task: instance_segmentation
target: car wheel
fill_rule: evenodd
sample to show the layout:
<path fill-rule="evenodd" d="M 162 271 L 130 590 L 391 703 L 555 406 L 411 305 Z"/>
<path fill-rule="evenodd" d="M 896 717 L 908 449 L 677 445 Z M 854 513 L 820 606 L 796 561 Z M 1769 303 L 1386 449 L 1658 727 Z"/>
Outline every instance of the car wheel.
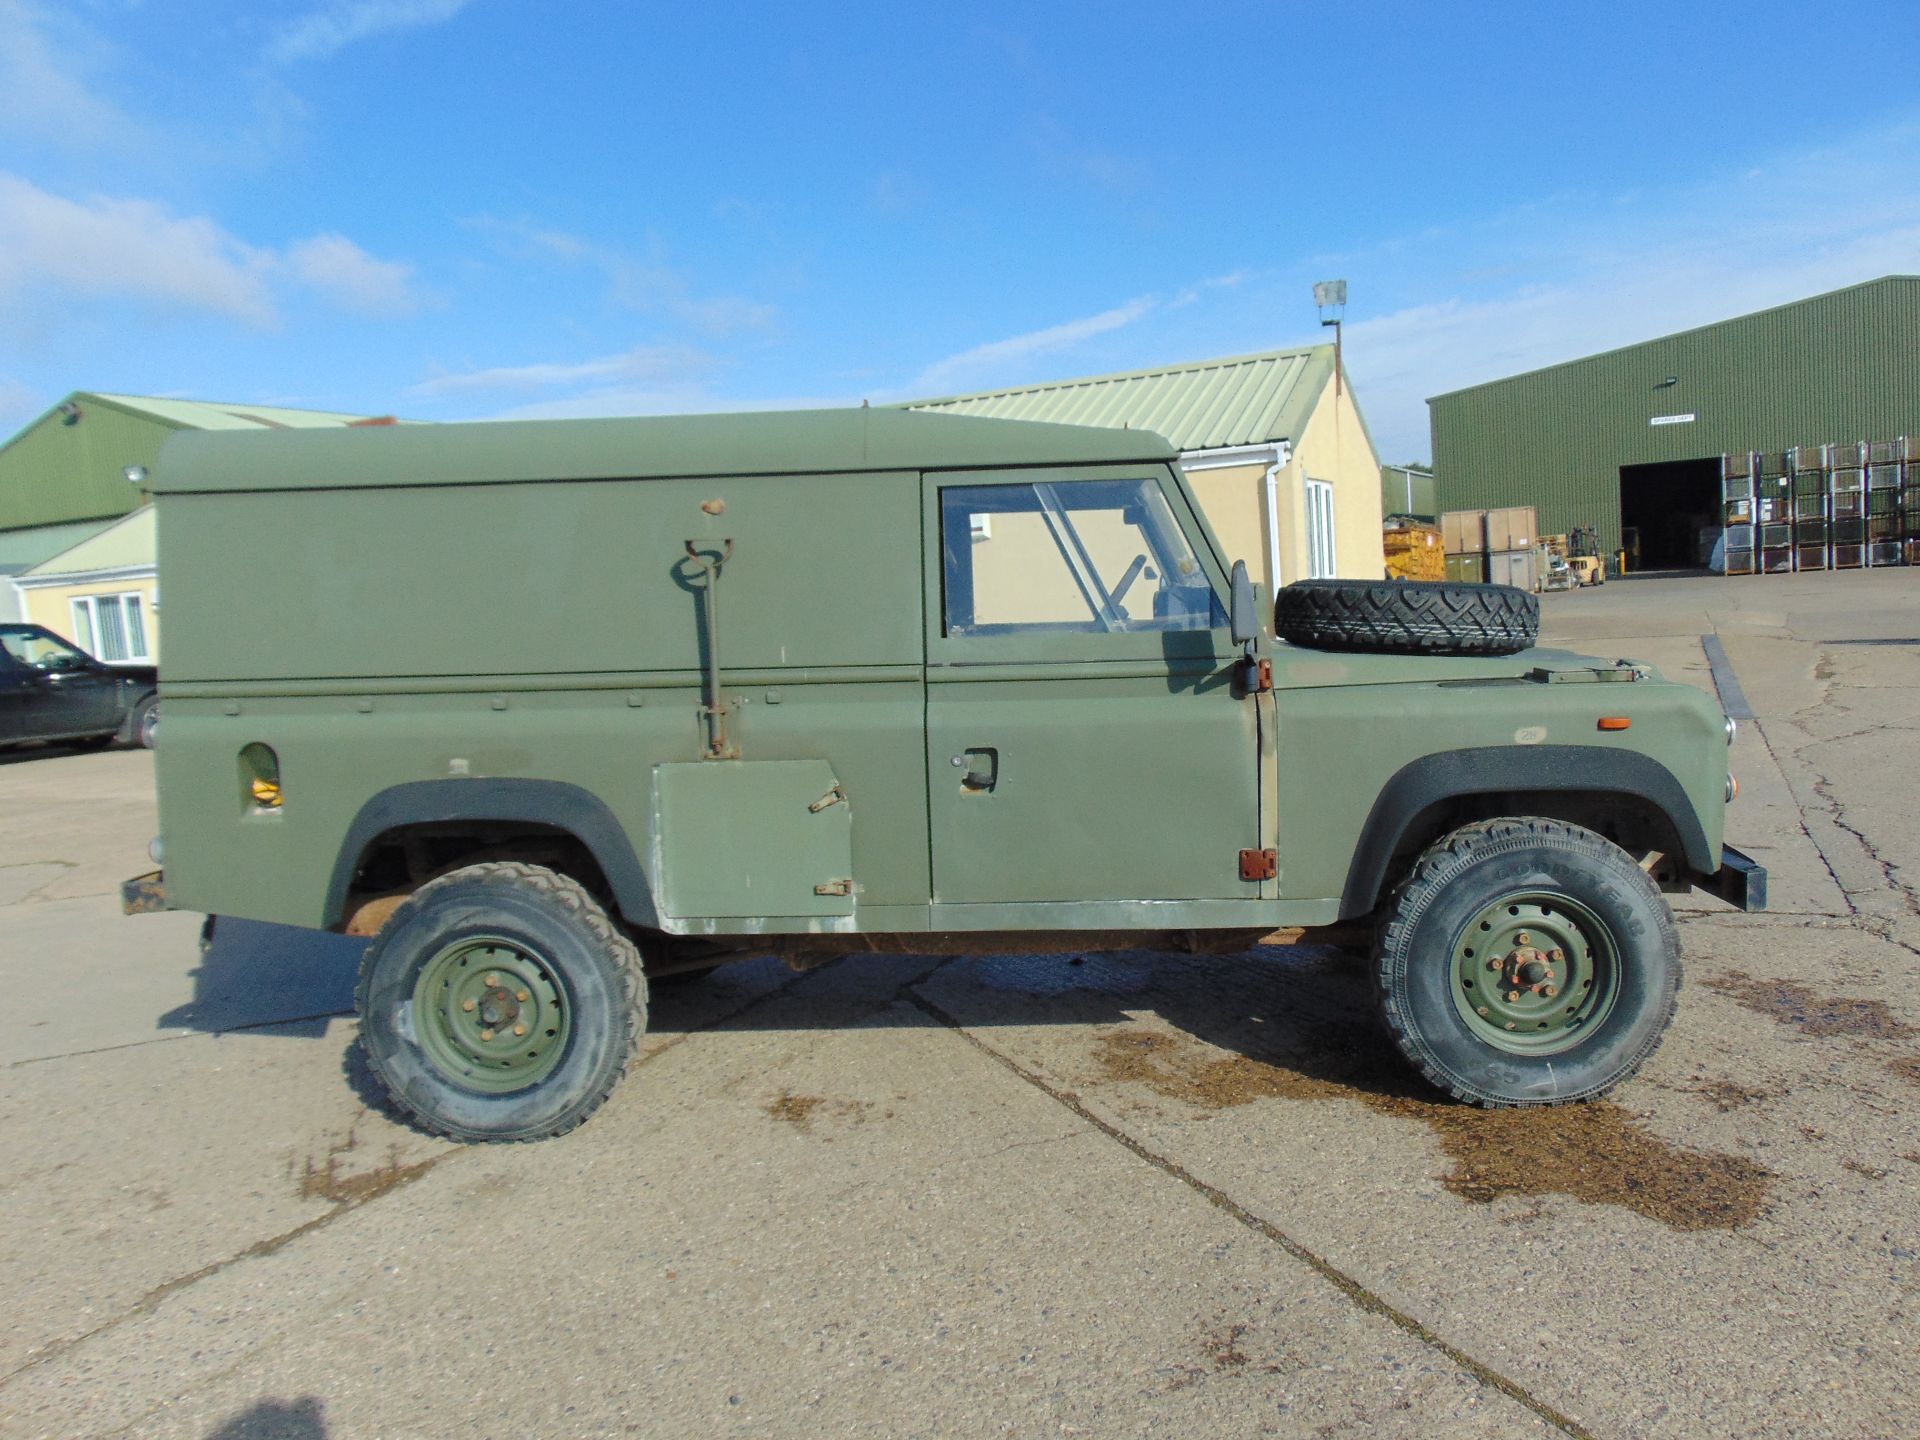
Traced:
<path fill-rule="evenodd" d="M 140 747 L 151 750 L 155 745 L 159 715 L 159 702 L 157 696 L 150 696 L 139 705 L 131 730 L 134 737 Z"/>
<path fill-rule="evenodd" d="M 1678 938 L 1670 909 L 1649 875 L 1622 850 L 1587 829 L 1554 820 L 1510 817 L 1462 827 L 1427 848 L 1389 902 L 1376 941 L 1374 975 L 1380 1012 L 1400 1051 L 1430 1082 L 1461 1100 L 1490 1107 L 1565 1103 L 1602 1095 L 1632 1076 L 1656 1049 L 1671 1020 L 1681 976 Z"/>
<path fill-rule="evenodd" d="M 399 1108 L 426 1130 L 462 1141 L 517 1141 L 549 1137 L 575 1128 L 598 1108 L 622 1077 L 645 1030 L 647 991 L 639 952 L 588 892 L 574 880 L 542 867 L 505 861 L 467 867 L 424 885 L 396 911 L 364 956 L 356 997 L 368 1062 Z"/>

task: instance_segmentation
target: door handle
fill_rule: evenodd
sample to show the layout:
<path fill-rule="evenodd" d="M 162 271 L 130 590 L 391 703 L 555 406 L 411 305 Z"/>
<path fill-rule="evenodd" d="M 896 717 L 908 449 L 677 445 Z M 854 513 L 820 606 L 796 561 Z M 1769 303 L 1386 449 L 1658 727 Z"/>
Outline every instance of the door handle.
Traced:
<path fill-rule="evenodd" d="M 951 765 L 964 770 L 960 782 L 963 790 L 978 793 L 992 792 L 997 785 L 998 767 L 998 752 L 994 747 L 969 748 L 951 757 Z"/>

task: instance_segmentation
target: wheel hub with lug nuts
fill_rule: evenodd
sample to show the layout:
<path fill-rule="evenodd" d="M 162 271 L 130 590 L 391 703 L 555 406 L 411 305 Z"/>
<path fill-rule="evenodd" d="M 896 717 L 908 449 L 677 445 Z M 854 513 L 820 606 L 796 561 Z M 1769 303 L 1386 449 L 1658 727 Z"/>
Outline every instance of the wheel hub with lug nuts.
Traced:
<path fill-rule="evenodd" d="M 1592 911 L 1564 895 L 1519 891 L 1482 908 L 1456 938 L 1452 959 L 1454 1003 L 1474 1036 L 1497 1048 L 1525 1054 L 1551 1054 L 1573 1048 L 1612 1008 L 1621 984 L 1619 951 L 1608 928 Z"/>
<path fill-rule="evenodd" d="M 420 972 L 414 991 L 415 1032 L 423 1051 L 444 1077 L 462 1086 L 487 1093 L 506 1093 L 526 1088 L 549 1075 L 562 1057 L 570 1031 L 570 1012 L 561 986 L 542 957 L 519 942 L 496 936 L 476 936 L 450 943 L 427 961 Z"/>

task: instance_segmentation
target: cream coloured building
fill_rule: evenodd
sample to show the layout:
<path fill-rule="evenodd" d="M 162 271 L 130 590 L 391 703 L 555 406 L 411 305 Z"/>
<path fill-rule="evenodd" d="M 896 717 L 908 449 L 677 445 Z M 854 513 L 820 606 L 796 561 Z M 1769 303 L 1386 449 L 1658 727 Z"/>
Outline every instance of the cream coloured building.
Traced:
<path fill-rule="evenodd" d="M 1243 558 L 1270 596 L 1283 584 L 1306 578 L 1382 579 L 1385 571 L 1380 463 L 1345 375 L 1336 378 L 1334 346 L 1320 345 L 913 402 L 908 408 L 950 413 L 1151 430 L 1178 447 L 1189 480 L 1230 560 Z"/>

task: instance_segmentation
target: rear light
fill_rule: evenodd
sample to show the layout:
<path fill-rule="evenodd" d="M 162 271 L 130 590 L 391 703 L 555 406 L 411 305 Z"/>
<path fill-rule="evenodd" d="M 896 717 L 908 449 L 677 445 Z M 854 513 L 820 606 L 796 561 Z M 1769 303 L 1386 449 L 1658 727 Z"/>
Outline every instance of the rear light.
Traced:
<path fill-rule="evenodd" d="M 1726 778 L 1725 797 L 1728 804 L 1734 801 L 1740 793 L 1739 781 L 1730 771 Z"/>

